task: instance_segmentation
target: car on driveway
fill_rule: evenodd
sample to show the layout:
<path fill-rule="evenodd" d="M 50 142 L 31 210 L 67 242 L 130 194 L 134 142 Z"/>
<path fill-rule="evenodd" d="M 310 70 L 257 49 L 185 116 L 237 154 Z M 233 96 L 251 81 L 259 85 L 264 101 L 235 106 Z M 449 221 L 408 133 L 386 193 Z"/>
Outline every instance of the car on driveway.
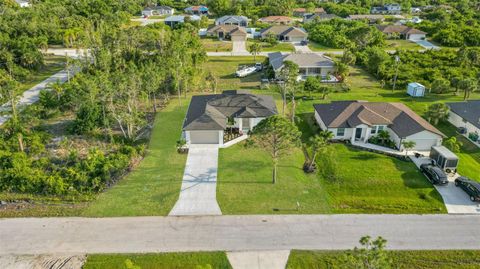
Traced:
<path fill-rule="evenodd" d="M 465 191 L 469 196 L 471 201 L 480 201 L 480 183 L 474 181 L 466 177 L 460 177 L 456 179 L 455 180 L 455 186 L 459 187 Z"/>
<path fill-rule="evenodd" d="M 444 185 L 448 184 L 448 178 L 444 171 L 440 168 L 434 165 L 430 164 L 422 164 L 420 167 L 421 171 L 426 175 L 428 179 L 432 184 L 439 185 Z"/>

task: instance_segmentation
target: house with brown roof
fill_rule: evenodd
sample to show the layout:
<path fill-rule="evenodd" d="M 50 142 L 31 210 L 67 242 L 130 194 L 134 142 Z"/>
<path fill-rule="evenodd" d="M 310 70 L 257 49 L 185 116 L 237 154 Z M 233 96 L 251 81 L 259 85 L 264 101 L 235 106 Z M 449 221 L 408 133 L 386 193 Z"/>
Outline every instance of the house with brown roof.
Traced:
<path fill-rule="evenodd" d="M 350 141 L 352 144 L 357 143 L 367 143 L 370 138 L 377 135 L 380 131 L 384 130 L 388 132 L 397 149 L 403 150 L 402 141 L 412 141 L 416 143 L 414 150 L 430 150 L 432 146 L 440 146 L 445 135 L 402 103 L 373 102 L 359 101 L 335 101 L 327 104 L 314 104 L 315 113 L 314 114 L 316 121 L 322 130 L 328 130 L 334 134 L 334 140 L 339 140 Z"/>
<path fill-rule="evenodd" d="M 263 29 L 260 33 L 261 38 L 266 38 L 272 35 L 276 36 L 279 41 L 292 42 L 300 42 L 306 40 L 307 40 L 308 35 L 306 31 L 302 28 L 290 26 L 282 25 L 274 25 L 267 28 Z"/>
<path fill-rule="evenodd" d="M 401 39 L 410 40 L 415 41 L 424 40 L 426 39 L 426 35 L 427 33 L 417 29 L 408 26 L 402 25 L 376 25 L 377 29 L 389 37 L 393 37 L 395 36 Z"/>
<path fill-rule="evenodd" d="M 233 41 L 245 41 L 247 38 L 247 33 L 245 28 L 240 26 L 234 25 L 214 25 L 207 29 L 206 35 L 212 37 L 216 37 L 222 40 L 223 39 L 229 39 Z"/>
<path fill-rule="evenodd" d="M 322 14 L 326 13 L 324 9 L 322 8 L 316 8 L 312 11 L 309 11 L 305 8 L 296 8 L 294 9 L 293 10 L 293 16 L 300 17 L 302 17 L 306 15 L 313 14 Z"/>
<path fill-rule="evenodd" d="M 293 21 L 290 17 L 284 16 L 267 16 L 269 17 L 264 17 L 259 19 L 258 21 L 262 23 L 272 24 L 281 25 L 287 25 L 292 23 Z"/>

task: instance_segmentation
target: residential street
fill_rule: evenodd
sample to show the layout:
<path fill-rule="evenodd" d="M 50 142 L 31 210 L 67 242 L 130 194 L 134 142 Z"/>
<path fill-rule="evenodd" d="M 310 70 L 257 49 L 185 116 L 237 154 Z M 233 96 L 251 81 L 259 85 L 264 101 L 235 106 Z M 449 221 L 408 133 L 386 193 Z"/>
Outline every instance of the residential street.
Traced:
<path fill-rule="evenodd" d="M 10 254 L 75 253 L 125 253 L 215 250 L 236 251 L 307 249 L 349 249 L 357 245 L 359 238 L 365 235 L 382 236 L 388 240 L 388 248 L 393 249 L 480 249 L 480 231 L 478 227 L 480 216 L 474 215 L 286 215 L 268 216 L 256 215 L 250 216 L 163 217 L 92 218 L 17 218 L 0 220 L 0 255 Z"/>

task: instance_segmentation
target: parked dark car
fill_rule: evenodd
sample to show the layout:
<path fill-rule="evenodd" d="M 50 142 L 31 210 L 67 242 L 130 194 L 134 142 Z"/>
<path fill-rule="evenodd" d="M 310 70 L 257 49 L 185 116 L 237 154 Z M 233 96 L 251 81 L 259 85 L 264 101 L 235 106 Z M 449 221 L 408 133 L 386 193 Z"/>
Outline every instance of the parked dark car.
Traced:
<path fill-rule="evenodd" d="M 455 186 L 462 188 L 469 196 L 471 201 L 480 201 L 480 184 L 466 177 L 460 177 L 456 179 L 455 180 Z"/>
<path fill-rule="evenodd" d="M 303 46 L 304 46 L 308 45 L 308 41 L 307 40 L 303 40 L 303 42 L 302 40 L 300 44 Z"/>
<path fill-rule="evenodd" d="M 429 181 L 433 184 L 440 185 L 444 185 L 448 184 L 448 180 L 447 176 L 444 171 L 440 168 L 429 163 L 427 164 L 422 164 L 420 167 L 421 171 L 426 175 Z"/>

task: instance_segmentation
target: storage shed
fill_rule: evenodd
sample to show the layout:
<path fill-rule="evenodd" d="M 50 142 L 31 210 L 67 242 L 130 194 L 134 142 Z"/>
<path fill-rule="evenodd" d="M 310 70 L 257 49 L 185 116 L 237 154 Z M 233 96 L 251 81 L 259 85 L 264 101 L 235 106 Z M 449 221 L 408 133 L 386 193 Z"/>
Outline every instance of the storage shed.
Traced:
<path fill-rule="evenodd" d="M 407 87 L 407 92 L 410 96 L 415 97 L 423 97 L 425 94 L 425 86 L 422 85 L 422 84 L 415 82 L 411 82 L 413 83 L 409 83 Z"/>
<path fill-rule="evenodd" d="M 433 146 L 430 153 L 430 158 L 435 161 L 437 166 L 441 168 L 447 172 L 455 172 L 457 168 L 459 160 L 457 156 L 452 152 L 450 150 L 443 146 Z"/>

